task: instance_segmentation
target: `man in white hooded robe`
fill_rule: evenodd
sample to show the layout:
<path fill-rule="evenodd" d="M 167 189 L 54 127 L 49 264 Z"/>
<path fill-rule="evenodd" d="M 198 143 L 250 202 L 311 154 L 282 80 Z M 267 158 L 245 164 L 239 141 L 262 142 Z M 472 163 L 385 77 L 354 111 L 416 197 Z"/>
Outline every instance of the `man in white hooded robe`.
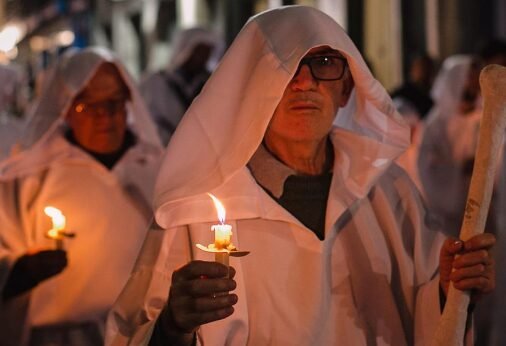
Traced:
<path fill-rule="evenodd" d="M 150 230 L 132 275 L 109 316 L 106 340 L 107 345 L 189 345 L 197 343 L 208 345 L 398 345 L 425 344 L 430 340 L 440 314 L 440 279 L 437 273 L 439 252 L 443 239 L 440 233 L 426 228 L 421 200 L 413 184 L 393 161 L 408 145 L 409 133 L 383 87 L 374 79 L 353 43 L 334 20 L 314 8 L 291 6 L 265 12 L 250 19 L 239 34 L 197 99 L 186 114 L 169 145 L 157 183 L 155 201 L 156 225 Z M 217 220 L 208 192 L 218 197 L 226 208 L 226 222 L 232 226 L 233 243 L 239 250 L 252 251 L 248 256 L 230 259 L 231 268 L 210 261 L 212 256 L 194 246 L 212 242 L 211 226 Z M 485 236 L 468 243 L 471 249 L 488 248 L 493 242 L 493 237 Z M 463 242 L 447 242 L 442 255 L 446 260 L 460 249 Z M 313 189 L 295 190 L 305 183 L 322 188 L 322 193 L 309 195 Z M 491 289 L 493 278 L 487 275 L 482 291 Z M 442 285 L 446 288 L 449 270 L 446 265 Z M 481 259 L 489 274 L 494 271 L 486 260 Z"/>
<path fill-rule="evenodd" d="M 108 51 L 100 48 L 88 48 L 61 61 L 42 95 L 33 109 L 23 143 L 26 150 L 3 162 L 0 167 L 0 291 L 2 295 L 0 305 L 0 345 L 102 345 L 106 315 L 128 277 L 143 241 L 152 214 L 150 203 L 162 149 L 153 124 L 132 79 L 117 58 Z M 51 219 L 43 213 L 46 206 L 58 208 L 66 218 L 66 231 L 75 233 L 75 238 L 63 240 L 63 249 L 55 249 L 55 241 L 45 236 L 52 226 Z"/>

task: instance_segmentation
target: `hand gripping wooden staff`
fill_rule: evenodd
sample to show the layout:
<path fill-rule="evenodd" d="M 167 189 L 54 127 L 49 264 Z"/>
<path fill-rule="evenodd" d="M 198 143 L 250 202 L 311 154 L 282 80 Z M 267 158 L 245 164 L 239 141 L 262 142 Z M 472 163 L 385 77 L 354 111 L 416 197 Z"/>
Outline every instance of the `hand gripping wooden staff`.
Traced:
<path fill-rule="evenodd" d="M 506 126 L 506 68 L 498 65 L 488 65 L 480 72 L 480 83 L 484 104 L 474 165 L 463 221 L 460 233 L 460 238 L 465 241 L 478 234 L 483 233 L 488 212 L 493 188 L 495 172 Z M 470 292 L 465 292 L 455 289 L 451 283 L 443 313 L 437 329 L 434 341 L 434 346 L 454 346 L 463 344 L 467 317 L 467 311 L 470 298 Z"/>

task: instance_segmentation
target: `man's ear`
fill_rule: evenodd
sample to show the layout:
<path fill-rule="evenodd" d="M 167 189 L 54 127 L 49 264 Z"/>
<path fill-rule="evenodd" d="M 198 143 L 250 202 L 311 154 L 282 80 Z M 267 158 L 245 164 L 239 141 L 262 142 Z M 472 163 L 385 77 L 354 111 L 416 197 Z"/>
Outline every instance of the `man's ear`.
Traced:
<path fill-rule="evenodd" d="M 344 107 L 347 103 L 354 87 L 354 82 L 350 72 L 349 73 L 349 69 L 347 69 L 345 77 L 343 80 L 343 86 L 342 93 L 343 99 L 342 97 L 340 107 Z"/>

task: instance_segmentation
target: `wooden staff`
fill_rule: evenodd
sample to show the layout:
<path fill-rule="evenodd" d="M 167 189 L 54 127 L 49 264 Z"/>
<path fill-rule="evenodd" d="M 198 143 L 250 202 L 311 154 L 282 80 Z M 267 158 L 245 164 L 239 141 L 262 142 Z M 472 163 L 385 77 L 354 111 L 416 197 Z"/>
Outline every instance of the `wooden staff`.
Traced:
<path fill-rule="evenodd" d="M 498 65 L 488 65 L 480 72 L 480 85 L 484 103 L 483 113 L 480 126 L 479 138 L 475 158 L 473 172 L 469 189 L 465 212 L 459 238 L 465 241 L 478 234 L 483 233 L 491 198 L 494 182 L 494 178 L 499 154 L 501 150 L 506 124 L 506 68 Z M 456 290 L 451 282 L 444 310 L 435 335 L 434 346 L 454 346 L 463 344 L 467 317 L 467 311 L 471 292 Z"/>

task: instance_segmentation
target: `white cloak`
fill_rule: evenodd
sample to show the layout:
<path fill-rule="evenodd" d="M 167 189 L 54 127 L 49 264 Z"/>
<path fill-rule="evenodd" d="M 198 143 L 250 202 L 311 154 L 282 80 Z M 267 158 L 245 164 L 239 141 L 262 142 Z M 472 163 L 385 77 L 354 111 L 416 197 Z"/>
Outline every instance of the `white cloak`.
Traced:
<path fill-rule="evenodd" d="M 432 336 L 439 314 L 438 278 L 436 274 L 441 235 L 425 227 L 420 198 L 413 184 L 400 168 L 393 166 L 379 179 L 366 198 L 358 199 L 343 190 L 342 176 L 334 174 L 327 210 L 327 230 L 324 241 L 320 241 L 315 235 L 269 197 L 254 180 L 246 168 L 240 171 L 225 184 L 213 192 L 226 206 L 229 223 L 233 225 L 233 243 L 241 250 L 252 251 L 248 257 L 230 259 L 236 272 L 238 303 L 232 316 L 225 320 L 201 326 L 199 333 L 205 345 L 398 345 L 427 344 Z M 213 241 L 210 227 L 217 218 L 211 202 L 206 195 L 194 200 L 177 203 L 166 217 L 168 224 L 166 230 L 154 229 L 150 230 L 140 258 L 129 282 L 110 316 L 107 345 L 147 344 L 156 319 L 167 298 L 172 271 L 191 260 L 212 260 L 212 256 L 197 249 L 195 243 L 207 244 Z M 170 220 L 182 220 L 190 209 L 199 213 L 201 221 L 183 225 L 171 224 Z M 349 143 L 354 138 L 336 130 L 334 138 L 336 149 L 343 144 L 339 138 Z"/>
<path fill-rule="evenodd" d="M 17 259 L 28 252 L 55 248 L 55 242 L 44 236 L 52 226 L 50 218 L 44 214 L 44 207 L 51 206 L 60 209 L 67 219 L 66 229 L 76 234 L 76 238 L 63 240 L 69 264 L 60 274 L 42 282 L 29 292 L 0 304 L 0 345 L 23 345 L 31 327 L 56 324 L 96 322 L 103 333 L 107 313 L 128 277 L 145 236 L 152 213 L 150 202 L 162 152 L 154 127 L 130 77 L 116 58 L 104 49 L 90 48 L 62 60 L 43 94 L 32 111 L 24 140 L 27 149 L 2 162 L 0 166 L 0 289 L 2 292 L 12 266 Z M 110 170 L 79 148 L 63 138 L 65 116 L 74 98 L 85 86 L 99 66 L 105 62 L 115 64 L 130 91 L 131 99 L 127 105 L 130 130 L 135 134 L 136 141 Z"/>
<path fill-rule="evenodd" d="M 54 249 L 55 243 L 44 236 L 51 227 L 51 219 L 44 214 L 44 207 L 51 206 L 60 209 L 67 219 L 66 229 L 77 234 L 75 238 L 64 241 L 69 263 L 62 273 L 42 282 L 31 291 L 29 310 L 26 323 L 28 327 L 56 324 L 89 321 L 97 322 L 103 328 L 106 314 L 128 278 L 144 238 L 151 212 L 149 201 L 153 187 L 159 155 L 155 155 L 148 147 L 141 145 L 131 148 L 111 171 L 79 149 L 67 143 L 64 139 L 57 137 L 51 145 L 57 150 L 70 152 L 66 158 L 54 162 L 43 171 L 0 184 L 0 198 L 1 204 L 0 221 L 2 225 L 0 255 L 2 266 L 0 277 L 3 287 L 9 269 L 18 257 L 31 250 Z M 6 302 L 2 307 L 2 312 L 15 311 L 22 297 Z M 2 339 L 9 337 L 3 332 Z M 13 345 L 19 343 L 10 339 Z"/>
<path fill-rule="evenodd" d="M 384 88 L 373 77 L 352 41 L 334 20 L 314 8 L 299 6 L 288 6 L 263 13 L 251 18 L 241 31 L 202 91 L 183 118 L 168 147 L 155 190 L 155 215 L 158 226 L 150 230 L 133 273 L 109 316 L 106 339 L 108 345 L 147 345 L 157 317 L 167 300 L 172 272 L 192 259 L 212 260 L 212 256 L 197 249 L 195 243 L 210 244 L 214 238 L 209 226 L 217 223 L 217 216 L 207 192 L 211 192 L 222 201 L 227 211 L 227 222 L 233 226 L 233 243 L 241 250 L 252 251 L 249 256 L 230 260 L 236 271 L 238 303 L 232 316 L 223 320 L 201 326 L 198 333 L 205 345 L 356 345 L 373 344 L 388 345 L 427 344 L 433 334 L 439 315 L 437 264 L 442 235 L 425 227 L 423 207 L 415 187 L 402 170 L 392 162 L 409 146 L 409 132 Z M 355 86 L 347 106 L 339 110 L 331 136 L 335 153 L 332 184 L 327 205 L 324 242 L 268 196 L 251 175 L 246 165 L 260 144 L 273 113 L 302 58 L 312 47 L 328 46 L 339 51 L 346 58 Z"/>

